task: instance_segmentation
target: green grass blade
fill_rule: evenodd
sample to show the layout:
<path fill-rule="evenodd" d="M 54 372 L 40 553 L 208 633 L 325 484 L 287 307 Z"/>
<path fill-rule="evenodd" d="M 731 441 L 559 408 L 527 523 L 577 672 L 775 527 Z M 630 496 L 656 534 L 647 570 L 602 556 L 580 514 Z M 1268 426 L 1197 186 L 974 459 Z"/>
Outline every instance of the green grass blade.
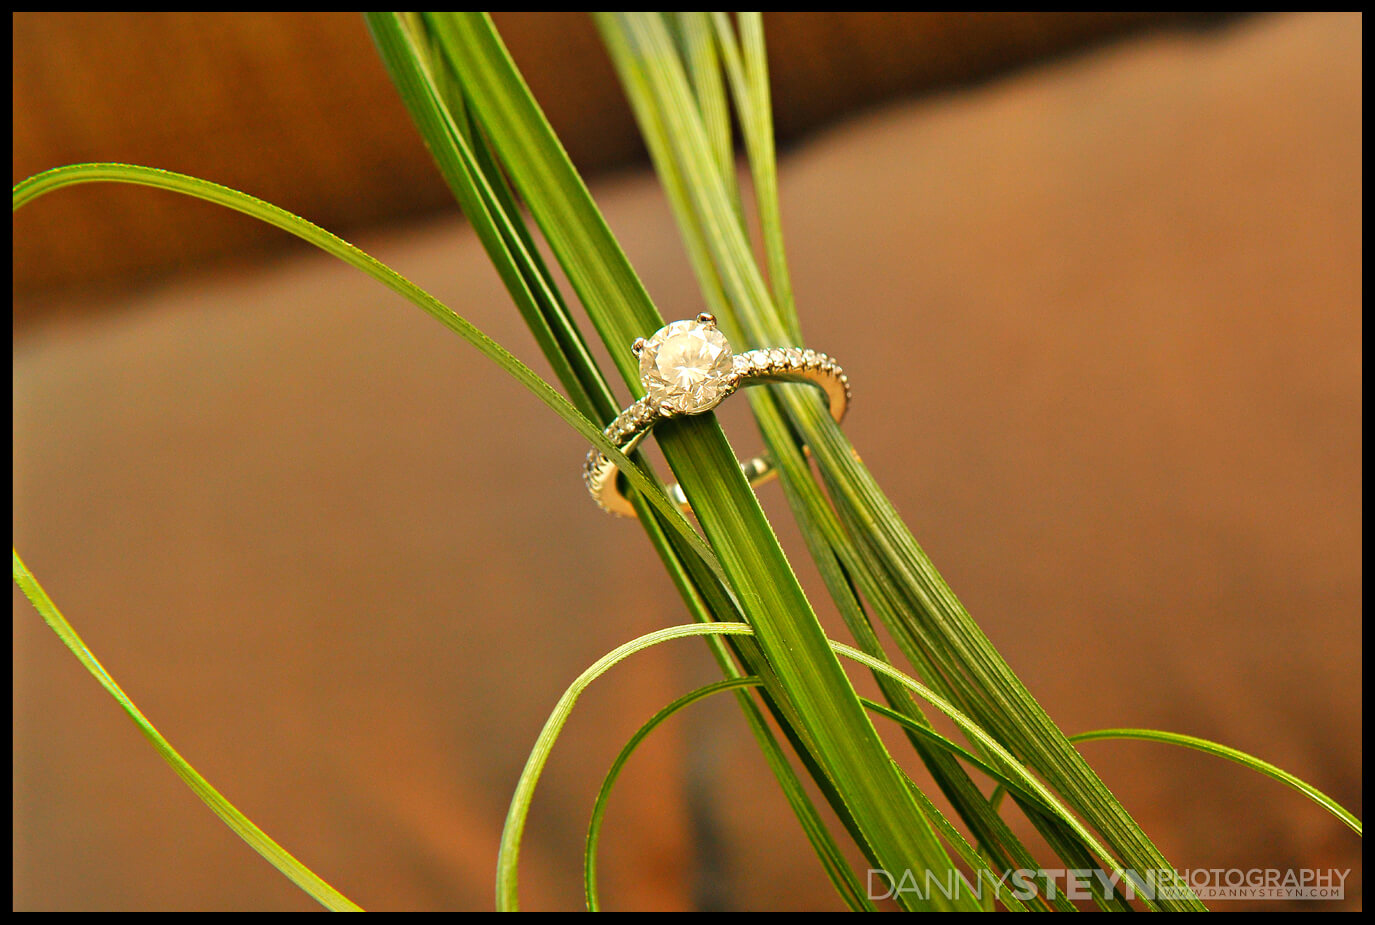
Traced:
<path fill-rule="evenodd" d="M 795 343 L 801 343 L 801 330 L 795 304 L 782 234 L 781 209 L 779 199 L 771 95 L 761 13 L 757 12 L 739 12 L 740 38 L 737 42 L 727 13 L 713 12 L 711 16 L 745 142 L 773 298 L 784 328 Z"/>
<path fill-rule="evenodd" d="M 676 24 L 683 56 L 711 149 L 737 215 L 743 224 L 744 219 L 735 172 L 735 159 L 730 109 L 725 94 L 718 46 L 710 14 L 705 12 L 678 12 L 665 15 L 668 22 Z"/>
<path fill-rule="evenodd" d="M 46 171 L 15 184 L 12 195 L 14 211 L 49 193 L 82 183 L 111 182 L 138 185 L 174 192 L 228 207 L 284 230 L 364 272 L 417 305 L 491 359 L 589 441 L 616 462 L 627 479 L 663 514 L 667 522 L 714 573 L 722 574 L 716 557 L 661 488 L 604 436 L 601 429 L 520 360 L 457 313 L 389 267 L 349 243 L 302 218 L 255 197 L 210 182 L 169 171 L 135 165 L 104 163 L 70 165 Z"/>
<path fill-rule="evenodd" d="M 570 684 L 555 706 L 536 740 L 517 783 L 502 832 L 497 862 L 496 905 L 498 911 L 517 911 L 519 907 L 518 886 L 518 866 L 521 841 L 533 796 L 541 774 L 559 734 L 583 691 L 595 680 L 619 662 L 639 651 L 665 641 L 693 636 L 750 634 L 748 625 L 736 623 L 697 623 L 667 628 L 641 636 L 616 648 L 599 659 Z"/>
<path fill-rule="evenodd" d="M 431 48 L 437 40 L 427 32 L 416 36 L 418 14 L 370 13 L 365 17 L 383 60 L 442 174 L 540 347 L 574 401 L 588 417 L 606 424 L 618 410 L 609 388 L 589 354 L 527 230 L 481 132 L 472 125 L 470 111 L 462 97 L 461 83 L 444 58 L 422 53 L 419 42 Z"/>
<path fill-rule="evenodd" d="M 751 396 L 766 443 L 772 447 L 791 509 L 796 513 L 803 535 L 848 628 L 866 653 L 890 664 L 865 614 L 852 582 L 858 582 L 870 600 L 883 609 L 888 599 L 872 581 L 872 568 L 860 560 L 846 541 L 840 522 L 812 478 L 811 470 L 790 436 L 771 396 L 758 389 Z M 1039 865 L 962 768 L 946 751 L 932 749 L 914 736 L 918 733 L 909 728 L 907 733 L 936 782 L 987 852 L 1007 869 L 1034 869 Z M 929 729 L 929 725 L 904 688 L 882 675 L 877 678 L 885 695 L 909 722 Z M 924 658 L 920 650 L 912 649 L 908 654 L 929 679 L 941 676 Z M 1073 904 L 1057 893 L 1052 902 L 1063 911 L 1073 911 Z"/>
<path fill-rule="evenodd" d="M 615 347 L 611 356 L 626 383 L 638 383 L 637 363 L 627 348 L 633 337 L 650 334 L 662 321 L 548 123 L 538 109 L 486 16 L 474 13 L 428 14 L 426 20 L 453 71 L 462 82 L 464 94 L 502 163 L 604 341 Z M 368 22 L 379 32 L 380 21 L 374 13 Z"/>
<path fill-rule="evenodd" d="M 602 824 L 611 793 L 622 769 L 636 749 L 654 729 L 681 710 L 716 693 L 762 686 L 762 680 L 753 676 L 742 676 L 726 679 L 704 686 L 679 698 L 661 710 L 640 728 L 623 747 L 607 773 L 594 803 L 585 842 L 584 859 L 584 886 L 588 911 L 600 911 L 600 899 L 597 884 L 597 852 Z M 838 892 L 852 911 L 874 911 L 874 907 L 865 895 L 852 871 L 843 864 L 832 867 L 828 865 L 827 872 Z"/>
<path fill-rule="evenodd" d="M 971 845 L 930 800 L 920 790 L 914 782 L 909 782 L 914 794 L 935 828 L 974 871 L 978 885 L 971 892 L 982 901 L 984 886 L 992 886 L 993 893 L 988 897 L 990 905 L 984 907 L 986 911 L 994 911 L 991 903 L 995 898 L 1002 901 L 1010 912 L 1031 912 L 1013 893 L 1007 886 L 1004 877 L 993 870 L 986 857 Z"/>
<path fill-rule="evenodd" d="M 643 113 L 647 103 L 659 112 L 667 154 L 676 165 L 679 175 L 676 185 L 683 191 L 702 230 L 700 237 L 708 249 L 725 294 L 735 306 L 745 305 L 771 318 L 780 333 L 766 344 L 760 337 L 761 331 L 747 328 L 749 345 L 790 345 L 790 339 L 776 315 L 768 289 L 751 255 L 749 243 L 730 194 L 731 185 L 722 175 L 690 83 L 658 14 L 594 14 L 607 46 L 628 90 L 637 89 L 646 98 L 636 110 Z"/>
<path fill-rule="evenodd" d="M 1157 742 L 1184 747 L 1229 760 L 1276 780 L 1303 794 L 1337 818 L 1358 835 L 1363 835 L 1361 821 L 1331 797 L 1299 778 L 1273 765 L 1245 752 L 1202 738 L 1160 730 L 1129 728 L 1090 731 L 1070 736 L 1070 741 L 1077 743 L 1100 740 L 1131 740 Z"/>
<path fill-rule="evenodd" d="M 589 911 L 599 911 L 599 895 L 596 883 L 597 851 L 604 815 L 615 783 L 632 754 L 654 729 L 681 710 L 714 694 L 763 685 L 759 677 L 741 676 L 706 685 L 684 695 L 659 711 L 637 731 L 622 748 L 605 777 L 592 810 L 584 851 L 584 885 Z M 1040 799 L 1022 784 L 929 727 L 899 712 L 865 698 L 860 698 L 867 708 L 896 722 L 952 756 L 959 756 L 1000 784 L 1034 800 Z M 961 837 L 956 849 L 968 862 L 970 853 L 977 854 Z M 932 821 L 950 841 L 949 822 L 941 817 Z M 849 883 L 856 900 L 868 905 L 867 897 L 860 893 L 858 882 Z M 914 794 L 931 819 L 931 805 L 918 790 Z M 1056 812 L 1049 804 L 1041 803 L 1042 808 L 1049 813 Z M 850 908 L 862 908 L 853 902 Z M 842 889 L 842 897 L 849 898 Z"/>
<path fill-rule="evenodd" d="M 122 708 L 158 753 L 197 796 L 238 836 L 295 884 L 328 909 L 335 911 L 363 911 L 279 845 L 227 800 L 188 763 L 161 734 L 118 685 L 68 622 L 20 558 L 17 550 L 13 550 L 13 579 L 48 625 L 90 673 Z"/>
<path fill-rule="evenodd" d="M 1020 781 L 1065 822 L 1107 867 L 1110 872 L 1123 874 L 1115 858 L 1060 802 L 1048 788 L 1027 771 L 1007 749 L 975 722 L 930 689 L 891 666 L 865 653 L 844 644 L 835 643 L 834 647 L 840 653 L 903 684 L 956 722 L 964 732 L 1001 760 L 1006 774 Z"/>
<path fill-rule="evenodd" d="M 740 623 L 699 623 L 665 628 L 633 639 L 606 654 L 576 678 L 561 696 L 537 738 L 520 777 L 507 814 L 498 856 L 497 909 L 511 911 L 518 909 L 518 859 L 523 832 L 538 781 L 560 733 L 582 693 L 601 675 L 633 654 L 663 642 L 693 636 L 722 635 L 757 635 L 753 627 Z M 972 720 L 925 686 L 897 669 L 847 645 L 827 639 L 828 648 L 902 684 L 955 721 L 962 730 L 989 750 L 1003 766 L 997 776 L 1028 792 L 1045 810 L 1058 816 L 1117 879 L 1127 876 L 1109 852 L 1040 781 Z M 745 685 L 747 680 L 736 678 L 720 682 L 717 691 Z M 887 713 L 905 724 L 910 720 L 891 710 Z M 898 770 L 911 794 L 910 781 Z M 638 736 L 632 740 L 636 745 L 644 736 Z"/>

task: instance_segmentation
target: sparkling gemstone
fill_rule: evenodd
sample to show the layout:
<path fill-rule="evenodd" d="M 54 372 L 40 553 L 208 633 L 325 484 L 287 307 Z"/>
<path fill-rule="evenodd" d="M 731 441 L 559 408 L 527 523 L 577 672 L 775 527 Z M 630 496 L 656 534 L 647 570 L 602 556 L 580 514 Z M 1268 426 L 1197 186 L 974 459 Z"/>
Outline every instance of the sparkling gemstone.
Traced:
<path fill-rule="evenodd" d="M 674 322 L 661 329 L 646 341 L 639 359 L 640 376 L 650 401 L 657 406 L 665 403 L 677 413 L 694 414 L 706 412 L 716 405 L 730 390 L 729 375 L 732 369 L 732 351 L 726 339 L 715 327 L 692 320 Z"/>

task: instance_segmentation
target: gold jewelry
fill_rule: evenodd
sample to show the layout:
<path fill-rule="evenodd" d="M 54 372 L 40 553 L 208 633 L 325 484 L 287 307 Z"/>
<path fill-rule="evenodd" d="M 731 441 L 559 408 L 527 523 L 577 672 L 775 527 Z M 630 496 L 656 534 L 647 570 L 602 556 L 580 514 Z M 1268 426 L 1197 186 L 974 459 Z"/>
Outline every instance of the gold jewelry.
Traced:
<path fill-rule="evenodd" d="M 631 348 L 639 359 L 641 380 L 647 394 L 623 410 L 603 432 L 623 453 L 630 453 L 661 419 L 708 412 L 740 387 L 770 382 L 803 382 L 824 390 L 833 418 L 838 422 L 844 418 L 851 396 L 848 378 L 836 362 L 824 354 L 801 348 L 764 348 L 735 354 L 710 313 L 702 313 L 694 320 L 673 321 L 648 339 L 636 339 Z M 605 511 L 622 516 L 637 516 L 618 485 L 618 467 L 595 447 L 588 455 L 583 478 L 592 497 Z M 742 469 L 752 485 L 761 484 L 777 474 L 770 460 L 764 455 L 742 463 Z M 679 485 L 667 485 L 667 493 L 683 510 L 691 510 Z"/>

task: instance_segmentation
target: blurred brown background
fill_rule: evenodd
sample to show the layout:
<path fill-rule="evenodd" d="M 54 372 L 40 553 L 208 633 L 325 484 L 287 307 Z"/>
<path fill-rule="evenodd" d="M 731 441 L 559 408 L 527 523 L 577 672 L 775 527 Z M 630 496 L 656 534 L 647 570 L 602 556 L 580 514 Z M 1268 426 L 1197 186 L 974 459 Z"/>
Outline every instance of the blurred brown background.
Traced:
<path fill-rule="evenodd" d="M 1360 332 L 1360 15 L 960 14 L 767 14 L 779 133 L 784 219 L 809 341 L 844 360 L 860 399 L 846 429 L 957 592 L 1065 730 L 1148 725 L 1212 737 L 1277 762 L 1361 813 Z M 365 908 L 489 908 L 496 841 L 514 780 L 549 706 L 586 663 L 632 635 L 685 619 L 635 526 L 605 519 L 578 491 L 579 438 L 430 319 L 350 270 L 236 214 L 150 190 L 85 187 L 48 197 L 15 217 L 14 544 L 106 666 L 190 761 L 273 836 Z M 340 233 L 400 270 L 543 371 L 536 349 L 451 204 L 355 15 L 15 14 L 14 179 L 76 160 L 127 160 L 191 173 L 259 195 Z M 312 908 L 188 793 L 15 591 L 14 908 Z M 627 770 L 606 825 L 602 883 L 608 908 L 830 908 L 836 904 L 734 710 L 723 700 L 664 728 Z M 1298 795 L 1218 760 L 1149 745 L 1094 743 L 1084 751 L 1179 867 L 1351 867 L 1346 900 L 1314 909 L 1361 907 L 1360 841 Z M 666 317 L 701 310 L 679 243 L 595 34 L 582 14 L 497 14 L 499 27 Z M 701 648 L 681 643 L 617 667 L 581 704 L 546 772 L 521 860 L 527 908 L 577 907 L 581 830 L 601 776 L 622 741 L 661 704 L 714 674 Z M 819 588 L 774 489 L 762 494 L 807 587 Z M 737 408 L 726 421 L 741 451 L 758 442 Z M 715 823 L 723 872 L 703 857 L 703 827 Z M 646 577 L 611 599 L 608 584 L 627 573 Z M 703 784 L 730 791 L 702 804 L 690 798 Z"/>
<path fill-rule="evenodd" d="M 14 16 L 14 182 L 61 164 L 101 160 L 156 166 L 220 182 L 290 209 L 340 234 L 452 212 L 453 205 L 357 17 L 345 14 L 293 13 L 19 13 Z M 894 97 L 964 82 L 1142 28 L 1211 21 L 1212 14 L 1051 13 L 1017 16 L 983 13 L 892 14 L 887 13 L 766 13 L 767 39 L 772 50 L 777 129 L 781 142 Z M 220 209 L 207 210 L 180 197 L 107 186 L 57 198 L 18 220 L 15 249 L 16 322 L 24 323 L 51 305 L 44 297 L 78 288 L 116 289 L 233 258 L 255 260 L 282 250 L 279 232 Z M 577 165 L 591 173 L 641 163 L 647 156 L 589 16 L 574 12 L 494 14 L 510 49 Z"/>

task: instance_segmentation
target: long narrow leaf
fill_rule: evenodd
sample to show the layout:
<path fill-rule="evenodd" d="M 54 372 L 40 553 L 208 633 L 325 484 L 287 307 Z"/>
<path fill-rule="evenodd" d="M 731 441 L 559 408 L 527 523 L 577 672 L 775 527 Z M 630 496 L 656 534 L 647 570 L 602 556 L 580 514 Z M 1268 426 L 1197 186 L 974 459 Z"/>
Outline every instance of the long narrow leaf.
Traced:
<path fill-rule="evenodd" d="M 344 240 L 298 216 L 269 203 L 230 188 L 174 172 L 128 164 L 92 163 L 71 165 L 46 171 L 24 180 L 13 188 L 13 211 L 42 196 L 67 187 L 92 182 L 112 182 L 146 186 L 183 194 L 231 208 L 284 230 L 359 269 L 405 297 L 476 347 L 621 467 L 622 472 L 714 572 L 721 572 L 715 555 L 658 486 L 605 437 L 601 429 L 520 360 L 457 313 L 389 267 Z"/>
<path fill-rule="evenodd" d="M 239 837 L 294 883 L 328 909 L 335 911 L 363 911 L 279 845 L 225 798 L 180 755 L 130 699 L 85 644 L 20 558 L 17 550 L 13 550 L 13 579 L 48 625 L 83 665 L 128 715 L 158 753 L 199 799 Z"/>
<path fill-rule="evenodd" d="M 1160 730 L 1129 728 L 1096 730 L 1070 736 L 1070 741 L 1078 743 L 1099 740 L 1131 740 L 1157 742 L 1184 747 L 1229 760 L 1281 782 L 1304 795 L 1337 818 L 1358 835 L 1363 835 L 1361 820 L 1319 789 L 1274 765 L 1245 752 L 1202 738 Z"/>
<path fill-rule="evenodd" d="M 664 628 L 633 639 L 601 657 L 569 685 L 550 714 L 529 755 L 509 807 L 498 856 L 497 903 L 499 910 L 518 910 L 518 859 L 523 832 L 538 782 L 559 735 L 582 693 L 600 676 L 635 653 L 667 641 L 694 636 L 721 635 L 758 635 L 753 627 L 739 623 L 699 623 Z M 1116 883 L 1127 876 L 1110 854 L 1069 810 L 1034 776 L 978 724 L 916 680 L 889 665 L 847 645 L 827 639 L 828 648 L 902 684 L 955 721 L 962 730 L 990 750 L 999 760 L 1002 775 L 1029 791 L 1048 812 L 1058 816 L 1113 875 Z M 730 679 L 722 688 L 733 686 L 738 679 Z"/>

